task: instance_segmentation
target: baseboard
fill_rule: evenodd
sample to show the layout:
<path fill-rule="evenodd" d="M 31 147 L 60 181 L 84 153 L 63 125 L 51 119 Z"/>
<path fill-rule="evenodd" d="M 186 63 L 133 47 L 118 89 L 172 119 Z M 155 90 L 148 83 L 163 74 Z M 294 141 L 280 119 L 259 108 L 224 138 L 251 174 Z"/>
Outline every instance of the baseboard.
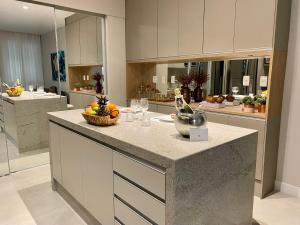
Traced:
<path fill-rule="evenodd" d="M 300 187 L 298 187 L 282 182 L 276 180 L 275 183 L 275 190 L 292 196 L 300 198 Z"/>

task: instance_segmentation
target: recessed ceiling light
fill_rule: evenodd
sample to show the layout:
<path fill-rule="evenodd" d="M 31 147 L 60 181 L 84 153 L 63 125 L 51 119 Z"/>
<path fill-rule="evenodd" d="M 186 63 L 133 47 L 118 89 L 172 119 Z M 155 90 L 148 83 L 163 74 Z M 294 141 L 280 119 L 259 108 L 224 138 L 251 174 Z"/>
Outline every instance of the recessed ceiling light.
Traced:
<path fill-rule="evenodd" d="M 25 10 L 28 10 L 29 8 L 29 7 L 25 5 L 21 7 Z"/>

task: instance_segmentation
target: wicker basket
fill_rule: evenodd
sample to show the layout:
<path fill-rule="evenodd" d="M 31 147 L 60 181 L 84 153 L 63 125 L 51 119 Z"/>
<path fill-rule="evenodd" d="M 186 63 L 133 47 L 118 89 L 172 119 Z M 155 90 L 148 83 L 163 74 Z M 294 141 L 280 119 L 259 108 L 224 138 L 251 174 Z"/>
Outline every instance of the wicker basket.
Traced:
<path fill-rule="evenodd" d="M 83 116 L 86 121 L 90 124 L 98 126 L 108 126 L 115 125 L 117 122 L 119 118 L 119 116 L 115 118 L 110 118 L 110 116 L 103 116 L 89 115 L 85 113 L 82 113 Z"/>
<path fill-rule="evenodd" d="M 17 92 L 14 94 L 10 93 L 12 92 L 8 92 L 6 93 L 10 96 L 8 97 L 17 97 L 21 96 L 22 92 Z"/>

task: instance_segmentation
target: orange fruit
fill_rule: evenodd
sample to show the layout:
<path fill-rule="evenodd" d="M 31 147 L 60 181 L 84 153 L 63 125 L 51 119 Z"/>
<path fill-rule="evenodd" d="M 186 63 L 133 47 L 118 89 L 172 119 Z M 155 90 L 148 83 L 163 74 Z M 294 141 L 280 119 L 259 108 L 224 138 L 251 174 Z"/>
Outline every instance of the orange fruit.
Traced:
<path fill-rule="evenodd" d="M 119 113 L 119 110 L 113 110 L 113 112 L 112 110 L 110 114 L 112 118 L 114 118 L 118 117 Z"/>
<path fill-rule="evenodd" d="M 107 109 L 111 112 L 112 112 L 116 110 L 117 110 L 117 106 L 116 105 L 112 103 L 108 103 L 107 105 Z"/>

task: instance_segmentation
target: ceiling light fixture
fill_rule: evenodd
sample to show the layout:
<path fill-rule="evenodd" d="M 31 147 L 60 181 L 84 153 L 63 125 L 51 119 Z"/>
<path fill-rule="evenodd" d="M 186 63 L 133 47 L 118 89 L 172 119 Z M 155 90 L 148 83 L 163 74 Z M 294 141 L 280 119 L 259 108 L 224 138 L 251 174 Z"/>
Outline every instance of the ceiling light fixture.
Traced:
<path fill-rule="evenodd" d="M 29 8 L 29 7 L 25 5 L 21 7 L 25 10 L 28 10 Z"/>

